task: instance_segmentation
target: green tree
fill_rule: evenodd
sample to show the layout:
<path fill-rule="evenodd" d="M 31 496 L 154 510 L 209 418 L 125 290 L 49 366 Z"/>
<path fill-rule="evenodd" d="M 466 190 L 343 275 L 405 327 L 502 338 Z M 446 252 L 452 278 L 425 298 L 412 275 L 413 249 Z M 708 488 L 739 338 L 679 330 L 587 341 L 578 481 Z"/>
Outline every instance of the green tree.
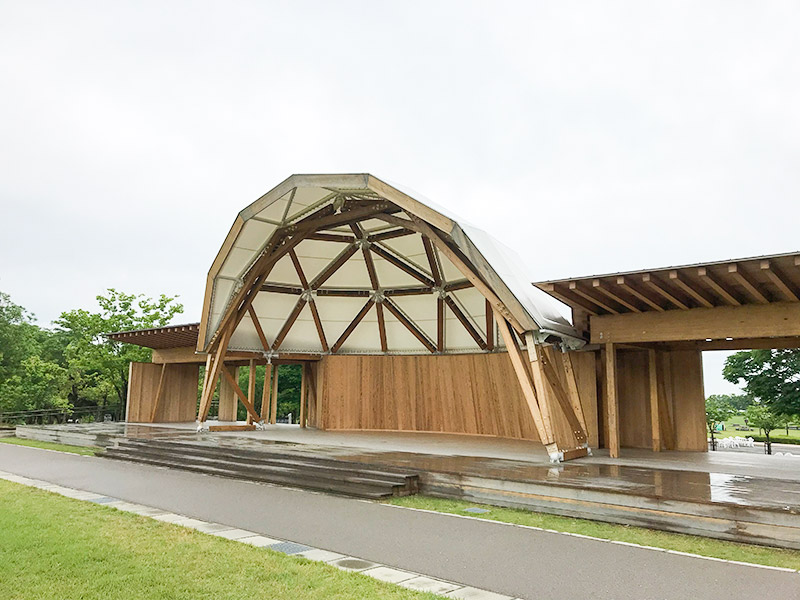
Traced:
<path fill-rule="evenodd" d="M 763 405 L 752 405 L 746 410 L 746 415 L 751 425 L 764 430 L 766 440 L 767 454 L 772 454 L 770 432 L 785 425 L 787 421 L 786 417 L 774 411 L 771 407 Z"/>
<path fill-rule="evenodd" d="M 52 408 L 70 408 L 66 395 L 68 380 L 66 369 L 52 362 L 46 361 L 34 354 L 21 362 L 21 372 L 7 379 L 3 388 L 3 409 L 13 411 L 21 411 Z"/>
<path fill-rule="evenodd" d="M 35 317 L 22 307 L 12 302 L 8 294 L 0 292 L 0 385 L 14 376 L 21 376 L 24 370 L 23 363 L 29 356 L 38 355 L 40 348 L 39 338 L 40 334 L 39 329 L 33 322 Z"/>
<path fill-rule="evenodd" d="M 706 401 L 706 421 L 711 437 L 711 444 L 712 450 L 716 450 L 715 432 L 717 425 L 727 420 L 736 412 L 724 397 L 711 395 Z"/>
<path fill-rule="evenodd" d="M 726 403 L 732 407 L 737 412 L 744 411 L 749 406 L 755 402 L 752 396 L 745 394 L 735 394 L 731 395 L 725 394 L 716 394 L 708 397 L 708 399 L 717 399 Z"/>
<path fill-rule="evenodd" d="M 78 388 L 80 394 L 103 404 L 109 400 L 108 396 L 113 393 L 114 399 L 124 404 L 127 393 L 129 362 L 150 362 L 152 350 L 107 339 L 104 334 L 113 332 L 160 327 L 167 325 L 175 315 L 183 312 L 183 306 L 175 302 L 176 298 L 161 294 L 156 300 L 143 295 L 127 294 L 110 288 L 105 296 L 99 295 L 97 299 L 100 310 L 96 312 L 80 309 L 64 312 L 55 322 L 58 334 L 62 335 L 67 342 L 64 353 L 74 388 Z"/>
<path fill-rule="evenodd" d="M 786 349 L 768 350 L 753 350 L 738 352 L 727 358 L 723 371 L 724 378 L 733 383 L 744 382 L 746 393 L 773 409 L 775 413 L 787 415 L 800 415 L 800 349 Z"/>

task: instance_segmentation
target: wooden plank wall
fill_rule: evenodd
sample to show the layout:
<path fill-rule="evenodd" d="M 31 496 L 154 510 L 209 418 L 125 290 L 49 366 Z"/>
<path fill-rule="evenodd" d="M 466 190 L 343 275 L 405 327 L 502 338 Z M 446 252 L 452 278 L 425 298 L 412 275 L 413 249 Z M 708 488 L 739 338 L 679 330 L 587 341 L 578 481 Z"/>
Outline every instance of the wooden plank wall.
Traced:
<path fill-rule="evenodd" d="M 166 364 L 162 396 L 155 417 L 155 421 L 151 421 L 152 411 L 161 375 L 162 365 L 150 363 L 134 363 L 130 365 L 126 418 L 128 422 L 190 422 L 196 419 L 199 365 L 185 364 Z"/>
<path fill-rule="evenodd" d="M 707 447 L 705 427 L 705 407 L 701 352 L 694 350 L 658 351 L 657 360 L 657 375 L 659 394 L 659 421 L 662 433 L 663 447 L 668 450 L 705 451 Z M 622 447 L 637 448 L 652 448 L 652 430 L 650 416 L 648 368 L 648 351 L 620 350 L 617 354 L 619 411 L 620 415 L 620 438 Z"/>
<path fill-rule="evenodd" d="M 311 423 L 321 429 L 417 431 L 460 433 L 538 440 L 538 436 L 507 353 L 425 356 L 324 356 L 316 368 L 317 396 L 310 411 Z M 591 443 L 597 443 L 596 389 L 593 356 L 585 354 L 576 360 L 576 367 Z M 574 446 L 568 424 L 557 406 L 554 411 L 554 427 L 558 442 L 566 448 Z"/>

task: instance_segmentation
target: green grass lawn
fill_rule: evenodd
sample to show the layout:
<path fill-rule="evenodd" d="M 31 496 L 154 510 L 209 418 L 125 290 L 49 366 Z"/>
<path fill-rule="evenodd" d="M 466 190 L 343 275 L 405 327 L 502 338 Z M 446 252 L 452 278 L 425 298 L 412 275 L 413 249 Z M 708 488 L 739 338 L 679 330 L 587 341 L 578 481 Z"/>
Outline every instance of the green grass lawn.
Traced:
<path fill-rule="evenodd" d="M 433 599 L 437 596 L 416 592 L 378 581 L 367 576 L 342 571 L 332 566 L 288 556 L 95 504 L 62 497 L 52 493 L 0 480 L 0 597 L 4 600 L 26 600 L 62 598 L 79 598 L 83 600 L 150 599 L 168 600 L 225 599 L 349 599 Z"/>
<path fill-rule="evenodd" d="M 12 437 L 13 438 L 0 438 L 0 443 L 10 444 L 45 449 L 92 456 L 95 454 L 97 449 L 93 448 L 69 445 L 50 442 L 24 439 Z"/>
<path fill-rule="evenodd" d="M 772 548 L 667 532 L 638 527 L 539 513 L 521 509 L 513 509 L 477 504 L 459 500 L 442 499 L 416 495 L 390 499 L 388 503 L 395 505 L 441 512 L 578 534 L 604 539 L 615 540 L 718 558 L 800 570 L 800 551 Z M 465 513 L 464 509 L 477 506 L 490 511 L 484 514 Z"/>
<path fill-rule="evenodd" d="M 738 415 L 725 422 L 725 430 L 715 432 L 715 437 L 719 438 L 724 437 L 733 437 L 738 436 L 745 437 L 762 434 L 757 428 L 751 427 L 752 431 L 737 431 L 734 426 L 744 426 L 744 415 Z M 785 428 L 780 428 L 771 432 L 771 436 L 777 436 L 786 437 L 787 433 Z M 788 437 L 800 439 L 800 430 L 794 429 L 789 429 Z"/>

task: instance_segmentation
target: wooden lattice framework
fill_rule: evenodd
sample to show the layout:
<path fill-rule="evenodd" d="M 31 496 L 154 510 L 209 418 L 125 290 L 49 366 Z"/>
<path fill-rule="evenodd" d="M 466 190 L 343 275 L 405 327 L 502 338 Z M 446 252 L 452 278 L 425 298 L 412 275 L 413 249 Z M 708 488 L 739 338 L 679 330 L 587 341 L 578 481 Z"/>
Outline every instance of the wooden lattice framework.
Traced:
<path fill-rule="evenodd" d="M 247 409 L 249 422 L 264 420 L 268 415 L 255 413 L 253 379 L 247 395 L 223 366 L 229 354 L 250 351 L 270 363 L 284 354 L 312 350 L 286 346 L 305 310 L 309 312 L 315 329 L 313 351 L 321 355 L 354 352 L 347 342 L 359 327 L 375 327 L 376 347 L 356 348 L 356 352 L 396 354 L 397 323 L 410 335 L 416 346 L 406 352 L 438 354 L 457 351 L 508 352 L 539 436 L 554 461 L 587 454 L 587 431 L 570 356 L 556 350 L 576 343 L 568 324 L 555 323 L 563 330 L 544 335 L 541 327 L 479 251 L 472 246 L 456 222 L 371 176 L 343 176 L 343 181 L 294 176 L 272 195 L 286 200 L 282 220 L 260 217 L 268 203 L 258 201 L 240 214 L 210 273 L 197 350 L 207 353 L 206 371 L 197 418 L 200 423 L 206 421 L 217 381 L 223 376 Z M 264 244 L 241 273 L 224 306 L 216 296 L 224 262 L 238 241 L 245 219 L 259 219 L 273 226 Z M 349 307 L 357 307 L 344 328 L 334 337 L 327 331 L 321 305 L 333 298 L 349 299 Z M 271 298 L 274 306 L 290 297 L 294 304 L 272 334 L 265 330 L 263 309 L 255 306 L 259 293 Z M 575 441 L 566 448 L 557 448 L 551 417 L 554 410 L 564 411 Z M 435 327 L 405 310 L 400 304 L 409 297 L 426 297 L 435 313 Z M 328 260 L 312 272 L 303 262 L 303 247 L 319 248 L 322 243 L 333 249 Z M 294 219 L 290 213 L 294 197 L 313 184 L 326 191 L 317 201 L 304 205 Z M 365 277 L 363 285 L 331 284 L 346 267 L 353 273 L 354 261 L 361 263 Z M 391 241 L 415 238 L 421 251 L 412 257 L 397 250 Z M 295 280 L 292 284 L 273 276 L 277 265 L 290 263 Z M 259 347 L 241 348 L 246 335 L 237 333 L 243 326 Z M 364 186 L 353 187 L 351 177 L 363 177 Z M 454 348 L 450 340 L 460 334 L 461 346 Z M 402 285 L 395 285 L 399 273 L 406 279 Z M 365 321 L 368 315 L 375 317 L 373 326 Z M 473 295 L 468 303 L 462 295 L 468 292 Z"/>

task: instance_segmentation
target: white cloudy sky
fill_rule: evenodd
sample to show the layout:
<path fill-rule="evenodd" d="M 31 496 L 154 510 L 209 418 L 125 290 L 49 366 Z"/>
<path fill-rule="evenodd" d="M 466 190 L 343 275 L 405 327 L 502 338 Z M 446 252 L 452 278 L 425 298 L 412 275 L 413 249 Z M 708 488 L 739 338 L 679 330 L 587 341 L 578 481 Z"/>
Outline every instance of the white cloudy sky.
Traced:
<path fill-rule="evenodd" d="M 179 294 L 186 307 L 184 322 L 199 319 L 205 274 L 237 211 L 293 172 L 367 172 L 408 185 L 494 233 L 526 257 L 536 280 L 797 250 L 800 179 L 800 6 L 791 2 L 301 2 L 0 2 L 0 288 L 47 324 L 64 309 L 93 306 L 94 296 L 109 287 L 149 294 Z M 726 391 L 715 356 L 705 376 L 708 393 Z"/>

